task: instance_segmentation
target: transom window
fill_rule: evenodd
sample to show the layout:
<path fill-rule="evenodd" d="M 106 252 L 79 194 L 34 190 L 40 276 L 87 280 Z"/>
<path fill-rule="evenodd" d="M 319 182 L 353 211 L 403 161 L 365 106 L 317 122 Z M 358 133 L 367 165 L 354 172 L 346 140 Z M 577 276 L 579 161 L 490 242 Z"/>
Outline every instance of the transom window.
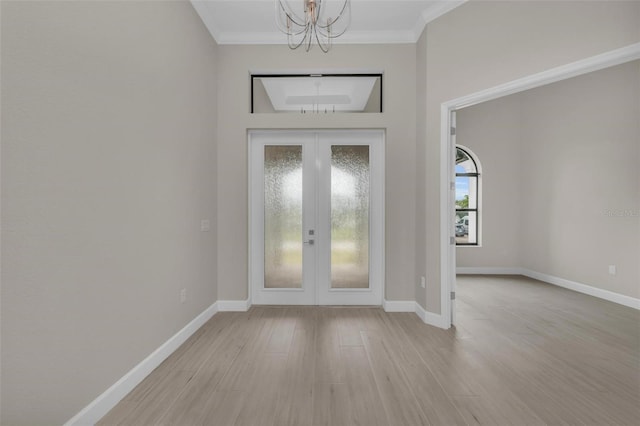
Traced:
<path fill-rule="evenodd" d="M 480 175 L 477 160 L 473 154 L 469 149 L 458 146 L 456 149 L 456 172 L 455 193 L 456 215 L 455 236 L 457 245 L 477 246 L 479 242 L 479 183 Z"/>

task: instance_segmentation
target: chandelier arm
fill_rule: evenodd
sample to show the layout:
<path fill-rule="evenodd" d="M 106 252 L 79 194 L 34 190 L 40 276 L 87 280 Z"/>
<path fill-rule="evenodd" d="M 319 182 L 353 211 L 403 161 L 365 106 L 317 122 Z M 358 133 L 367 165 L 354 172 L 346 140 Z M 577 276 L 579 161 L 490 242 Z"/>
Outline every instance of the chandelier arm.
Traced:
<path fill-rule="evenodd" d="M 304 20 L 302 23 L 297 21 L 298 17 L 291 13 L 284 12 L 288 19 L 295 25 L 299 27 L 304 27 L 306 24 Z"/>
<path fill-rule="evenodd" d="M 305 35 L 305 37 L 308 37 L 306 48 L 305 47 L 306 52 L 309 52 L 312 46 L 313 38 L 312 33 L 314 30 L 313 24 L 312 26 L 311 24 L 310 29 Z"/>
<path fill-rule="evenodd" d="M 280 14 L 276 14 L 276 25 L 281 32 L 286 33 L 290 32 L 289 30 L 289 26 L 285 25 L 282 21 L 282 17 Z M 293 25 L 294 26 L 298 28 L 304 28 L 306 24 L 301 24 L 293 20 L 290 15 L 289 15 L 285 13 L 285 16 Z"/>
<path fill-rule="evenodd" d="M 288 34 L 296 35 L 300 34 L 305 31 L 305 24 L 300 24 L 294 20 L 294 17 L 285 10 L 282 7 L 279 0 L 276 0 L 275 4 L 276 6 L 275 15 L 276 13 L 275 20 L 277 29 L 281 32 L 285 34 L 290 35 Z M 299 28 L 301 30 L 296 32 L 295 28 Z M 286 25 L 284 21 L 285 21 L 288 23 Z M 283 19 L 283 13 L 284 15 L 284 20 Z"/>
<path fill-rule="evenodd" d="M 303 44 L 305 43 L 305 40 L 309 37 L 309 33 L 310 32 L 306 31 L 304 37 L 299 41 L 301 42 L 294 42 L 293 40 L 293 36 L 289 33 L 287 38 L 289 47 L 292 51 L 298 48 Z"/>
<path fill-rule="evenodd" d="M 350 20 L 349 18 L 349 23 L 343 28 L 341 32 L 333 34 L 331 32 L 331 25 L 323 27 L 318 27 L 320 33 L 323 37 L 332 38 L 337 38 L 343 35 L 348 29 L 350 25 Z"/>
<path fill-rule="evenodd" d="M 301 34 L 302 34 L 307 31 L 307 30 L 306 26 L 296 26 L 296 28 L 299 28 L 299 31 L 294 30 L 290 27 L 285 29 L 278 26 L 278 30 L 283 33 L 287 35 L 290 35 L 296 37 Z"/>
<path fill-rule="evenodd" d="M 275 0 L 276 17 L 275 18 L 278 29 L 287 35 L 287 42 L 288 46 L 292 51 L 304 45 L 307 52 L 309 52 L 313 46 L 315 40 L 321 50 L 326 53 L 331 49 L 333 39 L 339 37 L 345 33 L 351 24 L 351 9 L 350 0 L 345 0 L 339 14 L 336 18 L 330 18 L 326 20 L 326 24 L 322 24 L 321 16 L 325 8 L 322 7 L 322 0 L 311 1 L 309 0 L 302 0 L 305 6 L 303 19 L 295 13 L 289 4 L 288 0 Z M 335 33 L 332 32 L 333 27 L 339 21 L 346 21 L 346 25 L 340 25 L 342 31 Z"/>
<path fill-rule="evenodd" d="M 286 7 L 283 3 L 283 0 L 276 0 L 277 4 L 284 14 L 290 18 L 296 25 L 301 26 L 305 26 L 306 19 L 303 18 L 297 15 L 286 0 L 284 0 Z"/>
<path fill-rule="evenodd" d="M 324 37 L 330 38 L 333 39 L 337 38 L 341 36 L 345 33 L 348 28 L 345 28 L 344 30 L 339 33 L 333 34 L 329 33 L 325 33 L 320 31 L 320 34 Z"/>
<path fill-rule="evenodd" d="M 349 22 L 345 28 L 345 29 L 341 34 L 345 32 L 347 27 L 349 26 L 351 19 L 351 13 L 350 0 L 345 0 L 345 2 L 343 5 L 342 9 L 338 15 L 335 19 L 329 21 L 326 25 L 322 25 L 318 24 L 317 25 L 319 28 L 326 29 L 333 25 L 334 24 L 344 16 L 344 13 L 347 8 L 349 9 L 347 14 L 349 19 Z"/>
<path fill-rule="evenodd" d="M 307 27 L 306 26 L 304 27 L 300 27 L 302 28 L 298 31 L 297 32 L 293 31 L 285 32 L 285 34 L 294 36 L 294 37 L 304 33 L 308 31 Z"/>
<path fill-rule="evenodd" d="M 328 53 L 331 47 L 331 38 L 327 38 L 327 44 L 326 46 L 321 42 L 317 29 L 314 28 L 314 32 L 317 43 L 319 47 L 324 53 Z"/>

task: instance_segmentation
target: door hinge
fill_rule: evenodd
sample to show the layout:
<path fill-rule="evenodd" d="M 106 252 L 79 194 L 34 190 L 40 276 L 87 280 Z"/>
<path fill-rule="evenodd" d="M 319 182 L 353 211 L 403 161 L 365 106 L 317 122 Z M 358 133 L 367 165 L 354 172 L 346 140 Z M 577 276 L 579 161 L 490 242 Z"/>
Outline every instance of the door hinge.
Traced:
<path fill-rule="evenodd" d="M 455 182 L 450 182 L 450 190 L 454 190 L 456 189 L 455 184 Z"/>
<path fill-rule="evenodd" d="M 450 129 L 450 135 L 456 135 L 456 127 L 451 126 Z"/>
<path fill-rule="evenodd" d="M 450 244 L 453 245 L 455 244 L 455 237 L 450 237 Z"/>
<path fill-rule="evenodd" d="M 452 291 L 450 294 L 450 296 L 451 300 L 455 300 L 456 299 L 456 295 L 455 291 Z"/>

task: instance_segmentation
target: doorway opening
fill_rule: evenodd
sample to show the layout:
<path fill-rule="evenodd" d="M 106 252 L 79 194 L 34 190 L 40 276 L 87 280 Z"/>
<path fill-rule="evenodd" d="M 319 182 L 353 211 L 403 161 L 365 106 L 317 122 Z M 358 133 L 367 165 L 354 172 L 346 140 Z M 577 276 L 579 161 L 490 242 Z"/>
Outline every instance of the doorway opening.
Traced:
<path fill-rule="evenodd" d="M 441 314 L 438 325 L 446 329 L 455 323 L 456 261 L 455 228 L 455 183 L 456 119 L 456 111 L 475 105 L 578 76 L 640 59 L 640 44 L 636 43 L 628 46 L 558 67 L 445 102 L 441 104 L 440 157 L 440 264 L 441 268 L 440 295 Z M 527 270 L 520 268 L 513 268 L 516 273 Z M 602 296 L 608 293 L 598 292 Z M 561 281 L 556 280 L 555 284 Z"/>

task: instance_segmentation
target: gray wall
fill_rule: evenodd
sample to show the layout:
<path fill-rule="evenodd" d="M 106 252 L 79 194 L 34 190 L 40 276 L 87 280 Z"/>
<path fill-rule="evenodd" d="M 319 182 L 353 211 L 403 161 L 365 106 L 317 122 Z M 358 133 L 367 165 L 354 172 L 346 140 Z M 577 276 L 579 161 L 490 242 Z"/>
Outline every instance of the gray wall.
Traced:
<path fill-rule="evenodd" d="M 460 267 L 520 267 L 633 297 L 640 297 L 640 267 L 637 261 L 640 257 L 640 177 L 638 166 L 640 159 L 640 60 L 628 63 L 458 111 L 458 142 L 472 149 L 482 163 L 483 247 L 458 247 L 456 264 Z M 618 266 L 616 276 L 608 275 L 609 264 Z"/>
<path fill-rule="evenodd" d="M 627 64 L 541 88 L 524 94 L 522 105 L 522 142 L 521 161 L 523 174 L 522 195 L 522 218 L 524 225 L 520 243 L 522 267 L 637 298 L 640 294 L 640 165 L 640 60 Z M 617 266 L 617 275 L 608 274 L 609 264 Z"/>
<path fill-rule="evenodd" d="M 517 94 L 458 111 L 457 120 L 456 142 L 469 148 L 479 159 L 482 173 L 481 178 L 481 247 L 456 247 L 456 261 L 458 267 L 492 267 L 515 268 L 520 266 L 520 228 L 526 224 L 522 221 L 520 208 L 522 189 L 520 157 L 521 119 L 521 99 Z"/>
<path fill-rule="evenodd" d="M 535 2 L 531 1 L 515 2 L 471 1 L 428 24 L 426 28 L 426 66 L 419 78 L 425 78 L 427 90 L 426 117 L 416 117 L 418 121 L 426 118 L 426 134 L 417 136 L 417 152 L 424 150 L 424 155 L 418 155 L 416 161 L 416 174 L 425 178 L 417 181 L 416 224 L 425 223 L 425 229 L 416 236 L 416 274 L 427 276 L 427 292 L 417 291 L 417 302 L 431 312 L 440 313 L 440 215 L 439 206 L 440 184 L 440 106 L 443 102 L 558 66 L 635 43 L 640 42 L 640 2 Z"/>
<path fill-rule="evenodd" d="M 416 184 L 415 188 L 416 210 L 416 223 L 415 254 L 416 258 L 414 274 L 415 283 L 419 282 L 421 276 L 425 276 L 425 270 L 426 250 L 425 246 L 426 226 L 426 203 L 424 196 L 427 169 L 424 164 L 426 160 L 426 146 L 427 128 L 426 124 L 427 106 L 427 31 L 425 30 L 418 39 L 416 45 Z M 426 289 L 416 284 L 414 292 L 415 299 L 422 307 L 426 307 Z M 436 285 L 433 281 L 429 284 L 432 289 Z"/>
<path fill-rule="evenodd" d="M 218 156 L 218 266 L 218 295 L 220 300 L 243 300 L 247 298 L 248 270 L 248 206 L 247 129 L 332 128 L 386 128 L 385 198 L 386 232 L 386 299 L 391 300 L 414 300 L 415 192 L 415 44 L 395 45 L 336 45 L 327 55 L 316 49 L 310 52 L 298 51 L 291 52 L 286 46 L 219 46 L 220 69 L 219 110 Z M 384 71 L 384 114 L 249 114 L 249 75 L 251 71 L 297 70 L 329 70 L 351 69 Z"/>
<path fill-rule="evenodd" d="M 3 2 L 1 27 L 2 155 L 2 424 L 63 424 L 216 300 L 216 170 L 216 45 L 188 2 Z M 200 220 L 208 217 L 215 226 L 211 233 L 200 233 Z M 188 289 L 188 301 L 179 303 L 180 288 Z"/>

